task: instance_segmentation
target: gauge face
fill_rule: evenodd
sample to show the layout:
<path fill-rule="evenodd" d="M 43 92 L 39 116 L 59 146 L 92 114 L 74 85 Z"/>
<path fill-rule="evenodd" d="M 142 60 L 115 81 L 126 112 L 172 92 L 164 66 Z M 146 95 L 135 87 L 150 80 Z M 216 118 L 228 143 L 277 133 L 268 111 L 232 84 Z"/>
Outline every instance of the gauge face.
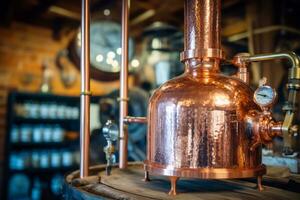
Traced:
<path fill-rule="evenodd" d="M 114 73 L 120 71 L 121 59 L 121 28 L 120 24 L 110 21 L 96 21 L 91 23 L 90 30 L 90 61 L 92 66 L 99 70 L 106 72 L 110 72 Z M 132 38 L 129 38 L 128 47 L 128 55 L 130 61 L 133 57 L 133 42 Z M 80 57 L 80 31 L 77 37 L 76 47 L 77 45 L 77 53 Z"/>
<path fill-rule="evenodd" d="M 274 89 L 269 86 L 264 86 L 266 85 L 258 87 L 254 94 L 254 100 L 259 106 L 264 107 L 270 106 L 275 101 L 276 97 L 276 93 Z"/>

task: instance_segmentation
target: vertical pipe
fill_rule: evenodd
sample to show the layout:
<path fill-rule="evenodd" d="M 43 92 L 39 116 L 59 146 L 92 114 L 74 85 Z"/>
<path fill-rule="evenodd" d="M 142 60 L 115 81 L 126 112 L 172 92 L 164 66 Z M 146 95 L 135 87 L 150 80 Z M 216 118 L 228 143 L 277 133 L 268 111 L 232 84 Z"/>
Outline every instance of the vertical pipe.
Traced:
<path fill-rule="evenodd" d="M 120 134 L 119 141 L 120 139 L 119 146 L 119 168 L 123 169 L 127 167 L 128 136 L 128 129 L 126 124 L 124 121 L 125 118 L 128 114 L 128 26 L 129 0 L 123 0 L 122 3 L 122 58 L 121 62 L 120 81 L 120 117 L 119 122 Z"/>
<path fill-rule="evenodd" d="M 89 0 L 82 0 L 81 26 L 81 85 L 80 108 L 80 178 L 84 178 L 84 177 L 88 176 L 89 160 L 89 154 L 90 132 L 90 94 L 91 96 L 90 87 L 90 74 L 89 70 L 90 62 L 90 40 L 89 25 L 90 21 L 89 8 Z"/>
<path fill-rule="evenodd" d="M 221 49 L 220 25 L 221 5 L 221 0 L 185 0 L 184 11 L 184 35 L 185 41 L 184 46 L 184 50 L 201 49 Z"/>
<path fill-rule="evenodd" d="M 212 69 L 217 72 L 219 68 L 219 61 L 224 58 L 224 54 L 221 48 L 220 26 L 221 4 L 221 0 L 185 0 L 184 11 L 184 50 L 181 54 L 181 61 L 189 61 L 187 66 L 191 67 L 195 67 L 203 69 Z M 203 65 L 204 61 L 207 64 Z"/>

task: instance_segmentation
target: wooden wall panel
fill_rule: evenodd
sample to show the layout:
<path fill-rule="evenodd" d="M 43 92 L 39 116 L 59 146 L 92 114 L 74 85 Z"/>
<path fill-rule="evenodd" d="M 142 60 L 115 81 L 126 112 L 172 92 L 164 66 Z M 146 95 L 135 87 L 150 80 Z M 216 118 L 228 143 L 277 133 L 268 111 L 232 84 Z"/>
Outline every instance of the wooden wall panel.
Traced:
<path fill-rule="evenodd" d="M 68 44 L 74 33 L 67 35 L 58 41 L 53 39 L 51 29 L 42 28 L 16 22 L 15 22 L 8 28 L 0 27 L 0 69 L 2 72 L 0 76 L 1 83 L 0 84 L 6 87 L 26 91 L 30 91 L 34 92 L 38 90 L 41 83 L 42 65 L 45 60 L 47 59 L 53 72 L 53 93 L 68 95 L 79 95 L 80 87 L 80 75 L 78 70 L 74 68 L 77 72 L 76 76 L 77 80 L 73 86 L 69 88 L 65 88 L 61 81 L 60 82 L 59 72 L 54 62 L 55 57 L 59 50 L 64 49 Z M 91 80 L 91 88 L 94 94 L 99 95 L 104 94 L 118 87 L 118 81 L 112 82 L 102 82 Z M 29 84 L 24 84 L 26 77 L 30 77 L 34 80 Z M 6 79 L 6 82 L 1 81 Z"/>

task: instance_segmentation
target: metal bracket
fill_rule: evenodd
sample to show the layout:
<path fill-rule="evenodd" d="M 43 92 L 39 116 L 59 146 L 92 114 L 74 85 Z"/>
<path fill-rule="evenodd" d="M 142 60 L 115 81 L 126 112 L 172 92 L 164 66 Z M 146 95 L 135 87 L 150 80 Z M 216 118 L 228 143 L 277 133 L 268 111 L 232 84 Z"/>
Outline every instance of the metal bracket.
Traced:
<path fill-rule="evenodd" d="M 90 91 L 84 91 L 79 94 L 81 95 L 85 95 L 92 96 L 92 92 Z"/>

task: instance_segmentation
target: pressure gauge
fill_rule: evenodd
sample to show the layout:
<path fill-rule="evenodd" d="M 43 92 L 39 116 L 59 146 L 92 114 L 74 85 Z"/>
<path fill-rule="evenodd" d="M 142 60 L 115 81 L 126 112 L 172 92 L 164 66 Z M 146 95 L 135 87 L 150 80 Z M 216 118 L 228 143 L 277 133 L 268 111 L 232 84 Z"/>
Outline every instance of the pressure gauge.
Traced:
<path fill-rule="evenodd" d="M 254 95 L 254 99 L 255 103 L 259 105 L 261 107 L 267 107 L 271 106 L 274 102 L 276 98 L 277 95 L 275 90 L 271 87 L 266 85 L 261 85 L 263 86 L 258 87 L 255 92 Z"/>

